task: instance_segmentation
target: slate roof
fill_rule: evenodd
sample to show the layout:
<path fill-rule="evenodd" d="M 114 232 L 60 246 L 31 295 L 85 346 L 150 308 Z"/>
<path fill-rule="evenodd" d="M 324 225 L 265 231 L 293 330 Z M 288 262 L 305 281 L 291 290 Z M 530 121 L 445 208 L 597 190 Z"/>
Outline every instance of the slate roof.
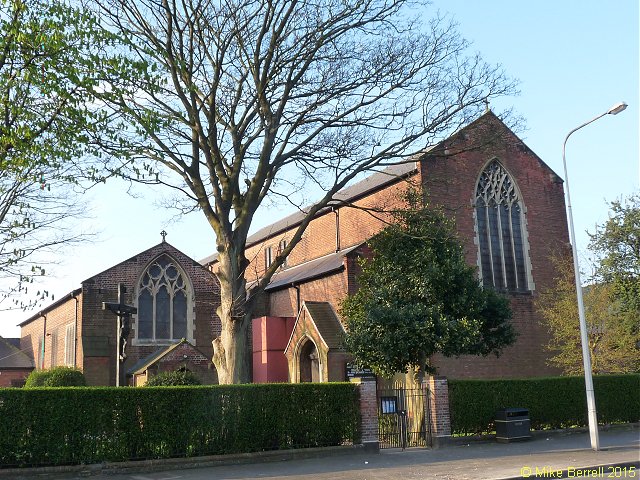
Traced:
<path fill-rule="evenodd" d="M 332 254 L 327 255 L 281 271 L 273 276 L 271 281 L 265 289 L 267 291 L 272 291 L 280 288 L 287 287 L 294 283 L 299 283 L 323 276 L 328 273 L 341 270 L 344 265 L 344 257 L 361 245 L 359 244 Z"/>
<path fill-rule="evenodd" d="M 131 367 L 128 369 L 127 374 L 131 375 L 135 374 L 142 373 L 150 366 L 183 343 L 187 342 L 185 339 L 181 339 L 181 340 L 173 344 L 160 347 L 159 349 L 147 356 L 142 358 Z"/>
<path fill-rule="evenodd" d="M 181 345 L 187 343 L 193 350 L 199 351 L 198 349 L 185 339 L 184 338 L 179 341 L 170 345 L 163 346 L 154 352 L 140 360 L 127 370 L 128 375 L 140 374 L 147 370 L 152 365 Z"/>
<path fill-rule="evenodd" d="M 333 308 L 329 302 L 323 302 L 305 301 L 304 305 L 308 312 L 311 319 L 316 326 L 321 337 L 327 345 L 329 349 L 344 349 L 343 342 L 343 336 L 345 331 Z"/>
<path fill-rule="evenodd" d="M 317 215 L 324 213 L 332 206 L 353 202 L 366 195 L 385 186 L 393 183 L 417 171 L 416 161 L 390 166 L 379 172 L 375 173 L 352 185 L 344 188 L 336 193 L 332 202 L 324 209 L 319 211 Z M 249 247 L 299 224 L 306 217 L 306 212 L 303 210 L 294 213 L 275 222 L 259 230 L 247 238 L 247 247 Z M 215 253 L 199 261 L 201 264 L 206 265 L 215 261 L 218 255 Z"/>
<path fill-rule="evenodd" d="M 5 369 L 34 369 L 34 362 L 29 356 L 18 348 L 17 348 L 8 341 L 2 337 L 0 337 L 0 370 Z"/>

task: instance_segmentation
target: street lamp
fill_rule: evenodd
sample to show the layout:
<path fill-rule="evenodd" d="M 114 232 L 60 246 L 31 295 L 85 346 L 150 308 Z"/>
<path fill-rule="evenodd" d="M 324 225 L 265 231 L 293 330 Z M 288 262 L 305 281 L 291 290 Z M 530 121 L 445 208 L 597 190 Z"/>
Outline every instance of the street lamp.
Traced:
<path fill-rule="evenodd" d="M 574 265 L 576 289 L 579 315 L 582 350 L 586 391 L 588 411 L 588 420 L 592 450 L 599 451 L 599 440 L 597 422 L 597 417 L 594 393 L 591 363 L 582 291 L 578 258 L 576 237 L 574 228 L 570 195 L 568 174 L 565 156 L 566 142 L 573 133 L 608 114 L 615 115 L 623 111 L 627 106 L 625 102 L 620 102 L 605 112 L 586 122 L 569 132 L 564 141 L 562 156 L 564 169 L 568 215 Z"/>

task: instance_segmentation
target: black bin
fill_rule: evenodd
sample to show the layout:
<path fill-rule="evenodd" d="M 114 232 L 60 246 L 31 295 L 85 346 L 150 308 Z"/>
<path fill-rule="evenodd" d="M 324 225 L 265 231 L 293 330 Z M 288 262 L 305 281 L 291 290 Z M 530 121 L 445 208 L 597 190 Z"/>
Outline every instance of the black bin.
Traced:
<path fill-rule="evenodd" d="M 495 420 L 496 436 L 497 441 L 505 443 L 512 441 L 526 440 L 531 438 L 529 413 L 528 409 L 522 408 L 505 408 L 497 411 Z"/>

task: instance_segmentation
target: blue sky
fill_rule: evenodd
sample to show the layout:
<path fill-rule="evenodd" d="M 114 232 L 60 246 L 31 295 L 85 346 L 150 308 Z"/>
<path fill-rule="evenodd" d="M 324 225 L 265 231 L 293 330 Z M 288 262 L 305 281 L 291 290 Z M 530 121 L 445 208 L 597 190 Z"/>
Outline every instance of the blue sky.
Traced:
<path fill-rule="evenodd" d="M 450 14 L 458 21 L 460 34 L 473 43 L 470 52 L 479 51 L 485 60 L 502 65 L 508 74 L 520 80 L 520 96 L 502 99 L 491 106 L 496 112 L 512 107 L 525 121 L 526 129 L 518 133 L 528 146 L 562 177 L 562 142 L 569 131 L 623 100 L 630 106 L 618 116 L 608 115 L 572 135 L 567 146 L 567 156 L 574 216 L 580 252 L 586 251 L 588 238 L 585 232 L 607 219 L 607 202 L 639 190 L 640 181 L 639 110 L 639 13 L 637 0 L 542 0 L 534 2 L 497 0 L 435 0 L 425 15 L 426 19 L 435 10 Z M 94 219 L 86 228 L 99 231 L 95 242 L 74 249 L 66 261 L 51 268 L 52 276 L 41 284 L 58 298 L 80 286 L 81 281 L 158 243 L 163 229 L 168 232 L 167 241 L 195 259 L 201 259 L 214 251 L 214 234 L 201 213 L 192 214 L 178 222 L 171 222 L 171 213 L 161 210 L 151 191 L 140 191 L 138 199 L 128 196 L 123 185 L 115 182 L 95 189 L 88 195 Z M 19 336 L 19 329 L 15 325 L 33 313 L 0 312 L 0 336 Z M 289 213 L 272 209 L 257 217 L 253 230 Z"/>

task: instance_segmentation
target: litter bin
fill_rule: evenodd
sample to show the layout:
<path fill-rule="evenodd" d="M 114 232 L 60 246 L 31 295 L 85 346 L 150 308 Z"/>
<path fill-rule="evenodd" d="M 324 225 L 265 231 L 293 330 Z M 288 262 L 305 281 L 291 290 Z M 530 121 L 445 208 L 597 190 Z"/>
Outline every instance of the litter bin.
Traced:
<path fill-rule="evenodd" d="M 525 440 L 531 438 L 529 413 L 528 409 L 522 408 L 505 408 L 497 411 L 495 420 L 496 436 L 497 441 L 505 443 L 512 441 L 516 441 Z"/>

